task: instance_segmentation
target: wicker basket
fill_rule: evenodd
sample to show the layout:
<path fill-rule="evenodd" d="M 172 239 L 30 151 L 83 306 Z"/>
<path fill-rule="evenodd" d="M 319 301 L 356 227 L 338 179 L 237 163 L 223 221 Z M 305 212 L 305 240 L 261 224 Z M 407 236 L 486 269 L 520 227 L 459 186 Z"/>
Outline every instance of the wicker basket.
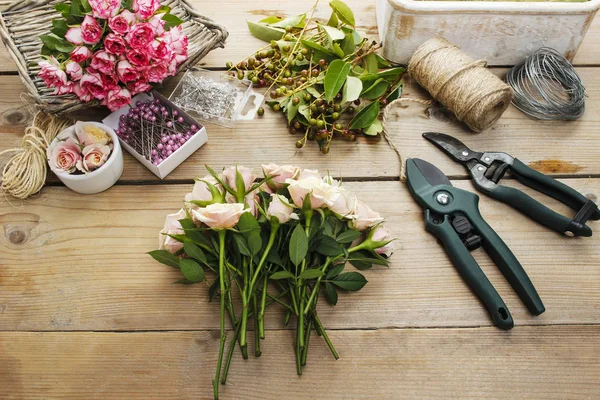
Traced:
<path fill-rule="evenodd" d="M 14 2 L 0 14 L 0 32 L 3 41 L 9 53 L 16 63 L 20 77 L 30 93 L 43 110 L 56 114 L 71 112 L 99 105 L 97 101 L 82 103 L 73 95 L 53 95 L 54 89 L 47 88 L 44 83 L 37 75 L 39 70 L 38 62 L 42 60 L 40 53 L 42 45 L 39 36 L 49 34 L 52 27 L 52 20 L 60 17 L 54 6 L 65 1 L 59 0 L 25 0 Z M 210 51 L 219 47 L 223 47 L 228 34 L 225 28 L 209 19 L 200 15 L 187 0 L 164 0 L 160 2 L 172 8 L 170 12 L 185 21 L 182 26 L 184 32 L 188 37 L 189 42 L 188 51 L 189 59 L 178 67 L 178 72 L 187 67 L 194 65 Z"/>

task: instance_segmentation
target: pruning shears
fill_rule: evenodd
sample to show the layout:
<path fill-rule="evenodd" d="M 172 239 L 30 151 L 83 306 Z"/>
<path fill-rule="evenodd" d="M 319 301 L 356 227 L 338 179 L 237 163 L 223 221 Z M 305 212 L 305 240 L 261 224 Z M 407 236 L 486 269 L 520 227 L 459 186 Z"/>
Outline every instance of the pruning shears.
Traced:
<path fill-rule="evenodd" d="M 424 209 L 426 229 L 440 240 L 459 273 L 477 297 L 483 302 L 496 326 L 509 331 L 514 325 L 513 319 L 506 305 L 477 263 L 469 251 L 482 247 L 489 255 L 533 315 L 538 315 L 544 312 L 545 308 L 536 290 L 524 269 L 511 251 L 499 236 L 483 219 L 478 209 L 479 195 L 453 187 L 449 179 L 435 166 L 421 159 L 409 159 L 406 163 L 407 184 L 413 196 Z"/>
<path fill-rule="evenodd" d="M 426 132 L 422 136 L 430 141 L 456 161 L 464 165 L 468 170 L 477 189 L 486 194 L 513 207 L 544 226 L 569 236 L 592 236 L 592 229 L 585 224 L 589 220 L 600 220 L 600 211 L 594 202 L 568 186 L 531 168 L 516 158 L 501 152 L 478 152 L 470 150 L 466 145 L 456 138 L 442 133 Z M 525 185 L 557 200 L 576 211 L 575 216 L 571 219 L 554 211 L 517 189 L 499 184 L 507 170 L 520 182 Z"/>

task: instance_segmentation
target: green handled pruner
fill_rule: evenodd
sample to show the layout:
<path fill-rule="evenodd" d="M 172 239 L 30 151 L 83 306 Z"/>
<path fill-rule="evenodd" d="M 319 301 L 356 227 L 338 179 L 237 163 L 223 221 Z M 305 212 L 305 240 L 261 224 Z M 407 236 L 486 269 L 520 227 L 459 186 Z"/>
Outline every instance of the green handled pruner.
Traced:
<path fill-rule="evenodd" d="M 497 152 L 476 152 L 471 150 L 459 140 L 453 137 L 442 133 L 427 132 L 422 135 L 454 159 L 467 167 L 477 189 L 482 192 L 513 207 L 543 225 L 568 236 L 592 236 L 592 229 L 585 224 L 589 219 L 594 220 L 600 220 L 600 211 L 595 203 L 573 189 L 529 167 L 517 159 L 505 153 Z M 508 170 L 519 182 L 559 201 L 576 211 L 576 215 L 571 219 L 555 212 L 519 190 L 511 187 L 500 185 L 499 182 Z"/>
<path fill-rule="evenodd" d="M 481 246 L 490 256 L 532 314 L 538 315 L 544 312 L 545 308 L 537 292 L 524 269 L 514 255 L 502 240 L 481 216 L 478 208 L 479 198 L 476 194 L 453 187 L 449 179 L 435 166 L 421 159 L 409 159 L 406 163 L 407 184 L 413 196 L 425 210 L 425 218 L 426 230 L 433 234 L 441 241 L 457 270 L 477 297 L 483 302 L 496 326 L 502 329 L 511 329 L 514 325 L 512 317 L 504 302 L 470 253 L 470 251 Z"/>

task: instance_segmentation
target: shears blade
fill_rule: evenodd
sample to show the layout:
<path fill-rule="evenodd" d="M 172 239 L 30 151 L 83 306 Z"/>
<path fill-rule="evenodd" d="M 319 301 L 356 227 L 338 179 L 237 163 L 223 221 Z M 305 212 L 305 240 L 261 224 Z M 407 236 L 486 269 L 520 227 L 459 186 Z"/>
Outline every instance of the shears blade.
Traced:
<path fill-rule="evenodd" d="M 474 159 L 481 159 L 482 153 L 472 151 L 463 143 L 459 140 L 451 136 L 442 133 L 432 132 L 425 132 L 422 136 L 434 144 L 434 145 L 459 162 L 464 163 Z"/>
<path fill-rule="evenodd" d="M 452 186 L 452 184 L 446 175 L 434 165 L 426 161 L 416 158 L 412 159 L 416 168 L 431 186 L 443 185 L 447 185 Z M 414 169 L 407 169 L 407 178 L 410 182 L 411 179 L 410 174 L 413 173 Z"/>

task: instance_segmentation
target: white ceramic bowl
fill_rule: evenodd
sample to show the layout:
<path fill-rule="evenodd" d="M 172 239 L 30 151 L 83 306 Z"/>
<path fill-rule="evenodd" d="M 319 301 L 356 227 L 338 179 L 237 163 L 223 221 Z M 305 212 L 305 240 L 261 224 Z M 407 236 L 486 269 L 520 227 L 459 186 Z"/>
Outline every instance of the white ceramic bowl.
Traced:
<path fill-rule="evenodd" d="M 114 185 L 119 179 L 123 171 L 123 156 L 118 137 L 113 129 L 101 123 L 95 122 L 87 122 L 85 123 L 95 125 L 110 134 L 114 146 L 112 152 L 104 165 L 97 169 L 87 174 L 76 175 L 61 171 L 56 170 L 50 165 L 51 170 L 66 186 L 77 193 L 86 194 L 95 194 L 106 190 Z M 75 127 L 74 125 L 61 132 L 61 134 L 67 132 L 71 134 L 75 134 Z M 59 141 L 56 137 L 52 143 Z"/>

